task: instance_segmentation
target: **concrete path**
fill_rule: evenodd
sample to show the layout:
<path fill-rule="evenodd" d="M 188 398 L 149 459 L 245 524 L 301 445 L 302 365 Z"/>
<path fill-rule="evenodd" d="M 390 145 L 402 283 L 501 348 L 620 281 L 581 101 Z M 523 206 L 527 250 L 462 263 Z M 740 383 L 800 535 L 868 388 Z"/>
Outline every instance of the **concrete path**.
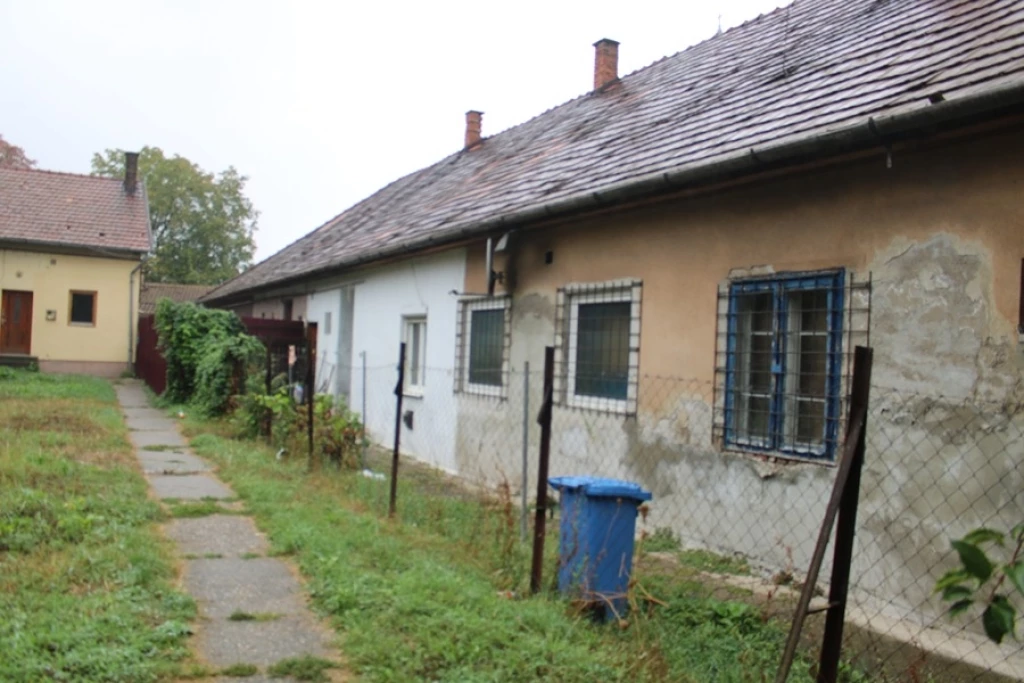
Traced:
<path fill-rule="evenodd" d="M 199 609 L 199 621 L 193 641 L 198 658 L 213 671 L 236 664 L 251 664 L 259 667 L 260 675 L 243 679 L 215 679 L 257 681 L 265 680 L 267 667 L 283 659 L 310 655 L 332 659 L 332 634 L 322 627 L 307 606 L 295 568 L 279 558 L 267 557 L 268 543 L 249 517 L 233 514 L 216 514 L 204 517 L 174 519 L 165 528 L 165 533 L 176 545 L 183 564 L 183 589 L 195 598 Z M 116 386 L 137 455 L 155 496 L 160 499 L 225 501 L 225 512 L 232 510 L 228 503 L 236 494 L 217 478 L 210 464 L 192 453 L 171 417 L 151 407 L 142 383 L 126 382 Z"/>

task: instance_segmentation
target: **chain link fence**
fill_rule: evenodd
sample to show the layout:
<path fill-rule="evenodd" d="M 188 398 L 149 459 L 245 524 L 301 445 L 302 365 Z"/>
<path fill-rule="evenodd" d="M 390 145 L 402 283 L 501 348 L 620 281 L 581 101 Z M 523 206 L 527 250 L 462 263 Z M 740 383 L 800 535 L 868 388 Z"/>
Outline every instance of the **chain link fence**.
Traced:
<path fill-rule="evenodd" d="M 959 564 L 949 542 L 980 526 L 1007 531 L 1024 520 L 1024 406 L 1018 401 L 989 402 L 910 393 L 876 385 L 872 387 L 843 659 L 875 680 L 953 681 L 1024 680 L 1024 650 L 1015 640 L 998 646 L 987 640 L 976 612 L 951 621 L 933 588 L 939 577 Z M 638 522 L 637 576 L 642 582 L 645 572 L 672 572 L 740 596 L 783 624 L 791 620 L 835 478 L 834 454 L 804 458 L 741 450 L 728 442 L 718 415 L 723 401 L 713 382 L 637 375 L 634 405 L 624 411 L 577 404 L 554 392 L 549 475 L 589 475 L 634 481 L 654 494 Z M 400 426 L 400 453 L 444 473 L 434 491 L 439 497 L 494 492 L 501 486 L 521 508 L 521 532 L 525 541 L 531 527 L 540 442 L 537 418 L 542 402 L 542 368 L 507 368 L 499 387 L 472 386 L 451 369 L 421 368 L 416 386 L 405 385 Z M 366 467 L 387 476 L 396 422 L 396 366 L 354 367 L 348 405 L 363 416 L 371 452 Z M 802 641 L 810 659 L 821 640 L 823 616 L 809 616 Z M 827 553 L 811 610 L 824 606 L 832 552 Z"/>

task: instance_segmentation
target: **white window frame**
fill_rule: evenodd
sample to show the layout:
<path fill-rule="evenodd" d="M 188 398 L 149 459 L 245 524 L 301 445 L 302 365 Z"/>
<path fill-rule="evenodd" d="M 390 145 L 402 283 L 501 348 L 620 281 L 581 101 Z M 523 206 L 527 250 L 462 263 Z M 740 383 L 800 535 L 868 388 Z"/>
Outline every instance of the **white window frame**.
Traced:
<path fill-rule="evenodd" d="M 639 348 L 642 283 L 636 279 L 593 284 L 570 285 L 563 289 L 566 300 L 566 312 L 568 316 L 566 374 L 566 402 L 568 406 L 624 414 L 635 414 L 637 407 L 637 394 L 639 375 Z M 576 375 L 579 310 L 579 305 L 595 303 L 615 303 L 626 302 L 631 303 L 630 316 L 627 387 L 626 399 L 576 395 Z"/>
<path fill-rule="evenodd" d="M 427 315 L 408 315 L 402 317 L 402 340 L 406 345 L 405 370 L 403 374 L 403 393 L 407 396 L 420 397 L 424 395 L 426 375 Z M 418 359 L 420 372 L 419 383 L 413 384 L 411 380 L 412 355 L 414 351 L 412 343 L 413 327 L 422 324 L 421 340 Z"/>
<path fill-rule="evenodd" d="M 465 393 L 504 398 L 507 394 L 510 365 L 510 357 L 511 296 L 502 296 L 463 301 L 461 322 L 463 331 L 461 355 L 462 389 Z M 472 326 L 472 314 L 476 311 L 491 311 L 500 309 L 504 312 L 502 360 L 500 385 L 470 383 L 470 362 Z"/>

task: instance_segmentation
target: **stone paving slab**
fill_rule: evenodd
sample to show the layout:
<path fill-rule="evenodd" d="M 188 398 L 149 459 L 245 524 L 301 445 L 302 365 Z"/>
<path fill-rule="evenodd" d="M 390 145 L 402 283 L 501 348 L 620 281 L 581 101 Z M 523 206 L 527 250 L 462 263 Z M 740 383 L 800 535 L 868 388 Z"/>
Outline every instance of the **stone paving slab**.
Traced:
<path fill-rule="evenodd" d="M 143 469 L 147 473 L 158 474 L 163 473 L 202 472 L 212 470 L 211 466 L 201 458 L 185 452 L 167 451 L 161 452 L 140 450 L 137 455 Z"/>
<path fill-rule="evenodd" d="M 148 407 L 123 407 L 123 411 L 128 421 L 139 419 L 156 419 L 158 418 L 166 420 L 168 416 L 166 411 L 160 409 Z"/>
<path fill-rule="evenodd" d="M 168 427 L 168 419 L 163 415 L 149 416 L 151 415 L 128 415 L 126 412 L 126 421 L 131 431 L 167 431 Z M 171 426 L 173 430 L 173 422 Z"/>
<path fill-rule="evenodd" d="M 168 418 L 165 429 L 156 429 L 144 431 L 129 431 L 129 439 L 138 450 L 153 446 L 170 446 L 179 447 L 183 449 L 187 448 L 188 443 Z M 128 420 L 128 428 L 132 429 L 132 421 Z"/>
<path fill-rule="evenodd" d="M 189 560 L 185 564 L 182 580 L 184 587 L 200 604 L 203 615 L 212 618 L 226 618 L 237 611 L 252 613 L 269 613 L 287 615 L 301 614 L 308 610 L 300 584 L 284 563 L 276 558 L 256 558 L 250 559 L 222 558 Z"/>
<path fill-rule="evenodd" d="M 234 515 L 212 515 L 199 518 L 182 518 L 171 521 L 165 527 L 165 534 L 177 543 L 178 551 L 184 555 L 196 555 L 219 554 L 225 557 L 235 557 L 248 553 L 264 554 L 269 550 L 269 545 L 262 533 L 258 531 L 251 518 Z"/>
<path fill-rule="evenodd" d="M 146 475 L 157 497 L 161 499 L 172 498 L 187 500 L 197 500 L 205 498 L 219 499 L 234 498 L 235 494 L 224 484 L 210 474 L 189 474 L 187 475 Z"/>
<path fill-rule="evenodd" d="M 122 408 L 151 408 L 149 398 L 141 383 L 127 383 L 115 385 L 115 390 Z"/>
<path fill-rule="evenodd" d="M 198 655 L 209 665 L 220 668 L 237 663 L 249 663 L 263 668 L 284 659 L 306 655 L 325 657 L 330 656 L 330 638 L 308 613 L 301 615 L 289 615 L 276 620 L 263 622 L 217 619 L 201 623 L 195 636 Z"/>

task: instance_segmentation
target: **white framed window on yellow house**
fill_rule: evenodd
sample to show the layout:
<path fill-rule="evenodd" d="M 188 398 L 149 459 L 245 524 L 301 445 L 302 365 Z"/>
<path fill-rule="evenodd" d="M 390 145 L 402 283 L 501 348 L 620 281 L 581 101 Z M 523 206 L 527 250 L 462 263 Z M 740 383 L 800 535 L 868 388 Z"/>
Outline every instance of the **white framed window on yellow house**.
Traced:
<path fill-rule="evenodd" d="M 96 291 L 71 290 L 69 293 L 69 303 L 68 324 L 76 326 L 96 326 L 97 313 L 98 297 Z"/>
<path fill-rule="evenodd" d="M 567 406 L 628 414 L 636 413 L 639 372 L 640 328 L 642 281 L 630 279 L 591 284 L 573 284 L 560 289 L 558 295 L 558 313 L 562 316 L 556 325 L 556 361 L 558 392 Z"/>
<path fill-rule="evenodd" d="M 487 396 L 506 397 L 509 366 L 511 297 L 503 296 L 463 301 L 460 308 L 460 318 L 457 342 L 457 362 L 458 374 L 456 389 L 468 393 Z"/>
<path fill-rule="evenodd" d="M 403 316 L 403 330 L 402 341 L 406 343 L 404 381 L 404 394 L 412 396 L 422 396 L 424 392 L 426 376 L 426 346 L 427 320 L 426 316 Z"/>

